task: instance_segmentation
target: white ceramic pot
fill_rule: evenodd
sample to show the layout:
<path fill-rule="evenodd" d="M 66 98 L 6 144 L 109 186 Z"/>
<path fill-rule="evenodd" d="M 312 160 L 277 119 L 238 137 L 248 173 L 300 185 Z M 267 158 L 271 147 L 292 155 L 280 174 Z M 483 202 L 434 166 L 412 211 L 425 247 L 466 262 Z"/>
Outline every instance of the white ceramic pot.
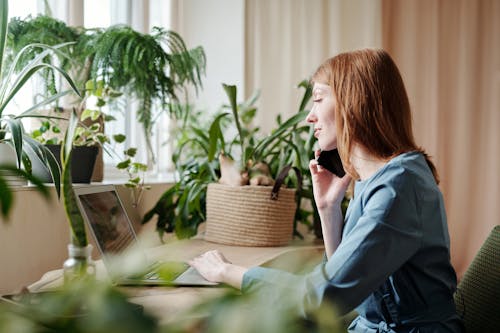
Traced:
<path fill-rule="evenodd" d="M 15 151 L 10 145 L 6 143 L 0 142 L 0 165 L 7 165 L 16 166 L 17 164 L 17 159 Z"/>
<path fill-rule="evenodd" d="M 15 151 L 9 144 L 0 141 L 0 165 L 7 165 L 13 167 L 17 167 L 17 159 Z M 15 173 L 9 170 L 0 170 L 1 175 L 3 180 L 11 187 L 15 187 L 24 186 L 28 184 L 27 180 L 24 178 L 19 176 Z"/>

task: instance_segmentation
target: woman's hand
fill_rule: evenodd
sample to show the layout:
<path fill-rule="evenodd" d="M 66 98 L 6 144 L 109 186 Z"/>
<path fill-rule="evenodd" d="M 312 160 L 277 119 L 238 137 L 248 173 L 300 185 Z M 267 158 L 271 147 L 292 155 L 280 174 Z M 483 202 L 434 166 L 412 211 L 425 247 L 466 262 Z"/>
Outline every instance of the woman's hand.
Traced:
<path fill-rule="evenodd" d="M 244 273 L 248 270 L 246 268 L 232 264 L 219 250 L 212 250 L 190 260 L 188 264 L 194 268 L 207 280 L 213 282 L 220 282 L 228 284 L 236 288 L 240 289 Z"/>
<path fill-rule="evenodd" d="M 351 178 L 347 173 L 342 179 L 319 165 L 316 159 L 310 160 L 309 167 L 311 172 L 314 198 L 320 216 L 323 238 L 325 246 L 325 251 L 328 258 L 335 252 L 341 241 L 343 225 L 343 218 L 341 210 L 341 203 L 343 199 Z M 320 151 L 315 151 L 316 158 L 319 156 Z"/>
<path fill-rule="evenodd" d="M 329 207 L 339 206 L 343 199 L 348 186 L 352 178 L 347 174 L 341 178 L 335 175 L 318 164 L 317 160 L 314 159 L 309 162 L 309 167 L 312 177 L 313 193 L 318 210 Z M 315 153 L 316 158 L 319 156 L 320 151 L 318 149 Z"/>
<path fill-rule="evenodd" d="M 224 256 L 220 251 L 216 250 L 212 250 L 192 259 L 192 260 L 188 262 L 190 266 L 194 267 L 206 280 L 213 282 L 224 282 L 224 272 L 226 265 L 231 264 Z"/>

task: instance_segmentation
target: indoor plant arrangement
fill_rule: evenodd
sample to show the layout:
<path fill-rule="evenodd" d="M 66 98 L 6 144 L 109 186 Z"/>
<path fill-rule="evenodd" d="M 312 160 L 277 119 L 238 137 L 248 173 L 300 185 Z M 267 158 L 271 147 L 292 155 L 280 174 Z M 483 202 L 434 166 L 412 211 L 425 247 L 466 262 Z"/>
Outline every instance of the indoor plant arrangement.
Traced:
<path fill-rule="evenodd" d="M 88 148 L 94 148 L 94 161 L 97 153 L 97 147 L 117 161 L 116 168 L 126 174 L 128 178 L 124 185 L 130 190 L 132 205 L 136 207 L 144 192 L 149 186 L 144 185 L 144 174 L 147 170 L 147 165 L 134 160 L 138 149 L 134 147 L 117 148 L 125 143 L 127 137 L 122 133 L 107 135 L 103 128 L 107 122 L 117 120 L 111 115 L 104 112 L 103 107 L 123 94 L 106 86 L 102 80 L 98 81 L 88 80 L 85 85 L 85 96 L 77 112 L 79 119 L 73 140 L 73 159 L 80 154 L 80 160 L 86 156 L 81 156 Z M 67 128 L 67 122 L 62 124 L 51 119 L 43 119 L 39 127 L 30 134 L 34 139 L 44 144 L 55 154 L 60 154 L 61 140 L 61 125 Z M 92 170 L 92 162 L 76 163 L 76 168 L 74 162 L 72 169 L 73 183 L 89 182 Z M 48 171 L 40 164 L 40 178 L 52 182 Z M 64 110 L 60 111 L 53 110 L 61 113 L 57 120 L 66 119 L 68 115 Z M 75 176 L 82 173 L 86 173 L 86 178 L 75 180 Z M 85 101 L 90 98 L 96 99 L 91 107 Z M 124 154 L 119 154 L 116 150 L 120 151 Z M 78 173 L 79 168 L 84 169 Z"/>
<path fill-rule="evenodd" d="M 78 106 L 77 113 L 79 116 L 78 124 L 75 130 L 75 136 L 73 140 L 74 150 L 73 149 L 72 177 L 74 183 L 90 183 L 91 181 L 102 181 L 102 172 L 98 176 L 94 170 L 98 165 L 94 168 L 98 154 L 102 154 L 103 150 L 112 155 L 114 152 L 105 146 L 112 141 L 104 132 L 105 123 L 116 118 L 103 112 L 102 107 L 110 101 L 122 94 L 104 86 L 102 81 L 95 82 L 90 80 L 86 82 L 84 90 L 84 97 Z M 60 164 L 59 158 L 64 131 L 68 124 L 68 120 L 71 114 L 70 109 L 55 108 L 43 113 L 55 118 L 43 119 L 37 123 L 40 125 L 30 133 L 30 136 L 37 141 L 45 145 L 56 157 L 58 163 Z M 33 173 L 46 182 L 53 182 L 50 174 L 43 164 L 39 163 L 33 166 Z M 97 101 L 93 104 L 86 102 L 92 98 Z M 100 160 L 102 163 L 102 156 Z"/>
<path fill-rule="evenodd" d="M 124 25 L 117 25 L 104 29 L 99 28 L 87 29 L 80 27 L 69 27 L 63 22 L 47 16 L 42 15 L 25 19 L 13 18 L 9 26 L 9 46 L 16 51 L 37 40 L 51 45 L 66 43 L 64 50 L 70 57 L 58 59 L 62 67 L 77 76 L 77 82 L 82 85 L 89 80 L 97 81 L 102 80 L 106 86 L 124 93 L 124 97 L 132 97 L 138 101 L 137 109 L 138 119 L 144 129 L 150 160 L 154 160 L 150 138 L 152 127 L 159 113 L 166 109 L 174 119 L 186 116 L 179 106 L 180 95 L 188 84 L 197 89 L 201 87 L 201 77 L 205 68 L 205 54 L 201 47 L 188 50 L 180 35 L 174 32 L 154 27 L 151 34 L 142 34 Z M 52 74 L 43 72 L 45 85 L 43 93 L 52 91 L 56 85 Z M 21 64 L 38 56 L 40 51 L 34 50 L 21 58 Z M 53 62 L 48 58 L 42 58 L 48 62 Z"/>
<path fill-rule="evenodd" d="M 66 57 L 60 50 L 63 45 L 50 46 L 39 43 L 29 44 L 15 53 L 6 49 L 8 25 L 8 0 L 0 0 L 0 117 L 0 148 L 9 151 L 14 150 L 13 161 L 6 161 L 11 169 L 9 172 L 28 179 L 41 188 L 40 182 L 30 176 L 31 170 L 31 161 L 27 156 L 27 152 L 33 152 L 35 156 L 47 165 L 55 181 L 57 191 L 59 191 L 60 172 L 54 157 L 45 147 L 26 135 L 21 120 L 30 117 L 40 117 L 33 111 L 38 108 L 51 103 L 72 91 L 79 95 L 78 90 L 69 75 L 60 67 L 42 62 L 42 59 L 52 57 L 56 54 L 61 57 Z M 7 108 L 19 91 L 33 76 L 40 71 L 59 72 L 71 89 L 54 93 L 40 101 L 35 105 L 17 116 L 5 114 Z M 7 214 L 12 202 L 12 196 L 4 176 L 0 176 L 0 185 L 2 189 L 1 203 L 2 207 L 2 216 Z M 20 61 L 24 54 L 34 49 L 38 49 L 38 55 L 21 66 Z M 9 67 L 5 61 L 7 54 L 13 57 Z M 25 171 L 21 170 L 23 164 Z M 17 66 L 17 76 L 15 70 Z M 7 154 L 2 152 L 2 156 Z"/>
<path fill-rule="evenodd" d="M 309 126 L 298 126 L 308 113 L 304 109 L 310 96 L 310 86 L 303 84 L 306 89 L 300 112 L 283 122 L 278 116 L 278 128 L 267 137 L 259 133 L 259 128 L 252 128 L 251 123 L 257 111 L 254 105 L 258 95 L 254 95 L 248 100 L 238 105 L 236 99 L 236 87 L 224 85 L 230 103 L 210 121 L 208 125 L 201 122 L 196 113 L 191 114 L 194 121 L 186 123 L 186 127 L 182 130 L 173 159 L 179 174 L 179 180 L 163 194 L 155 206 L 144 215 L 143 224 L 158 214 L 157 229 L 161 237 L 164 232 L 175 232 L 178 238 L 190 237 L 196 234 L 198 225 L 206 220 L 206 200 L 207 186 L 211 183 L 220 181 L 222 165 L 229 164 L 231 172 L 239 176 L 246 174 L 248 182 L 253 178 L 261 178 L 263 165 L 268 169 L 270 178 L 275 179 L 279 171 L 289 164 L 306 170 L 314 142 Z M 313 192 L 307 189 L 308 183 L 304 182 L 306 187 L 299 191 L 297 200 L 299 204 L 296 213 L 296 221 L 306 221 L 312 214 L 301 207 L 300 202 L 305 193 Z M 297 179 L 291 176 L 284 181 L 293 187 L 297 186 Z M 232 125 L 237 132 L 233 137 L 227 134 Z M 232 112 L 223 112 L 229 108 Z"/>

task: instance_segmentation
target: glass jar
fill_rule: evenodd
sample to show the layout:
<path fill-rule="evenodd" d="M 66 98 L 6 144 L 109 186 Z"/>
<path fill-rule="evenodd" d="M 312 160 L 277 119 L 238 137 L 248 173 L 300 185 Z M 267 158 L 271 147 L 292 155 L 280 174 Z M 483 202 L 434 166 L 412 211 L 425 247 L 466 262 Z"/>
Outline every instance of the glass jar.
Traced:
<path fill-rule="evenodd" d="M 94 262 L 91 258 L 92 249 L 92 245 L 88 245 L 84 247 L 77 246 L 73 244 L 68 244 L 68 252 L 69 258 L 64 262 L 63 266 L 64 284 L 70 283 L 76 280 L 89 279 L 94 279 L 96 274 L 96 267 Z"/>

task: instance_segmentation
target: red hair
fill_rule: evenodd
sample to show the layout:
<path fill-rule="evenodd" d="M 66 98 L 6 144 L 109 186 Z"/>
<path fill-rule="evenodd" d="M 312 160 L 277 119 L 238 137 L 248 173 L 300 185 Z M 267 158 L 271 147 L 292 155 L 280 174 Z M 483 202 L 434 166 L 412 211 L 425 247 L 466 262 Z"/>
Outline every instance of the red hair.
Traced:
<path fill-rule="evenodd" d="M 312 81 L 329 85 L 337 101 L 335 112 L 337 131 L 337 141 L 339 152 L 346 170 L 355 178 L 360 178 L 348 159 L 354 143 L 361 145 L 371 153 L 382 159 L 389 159 L 405 152 L 416 151 L 423 153 L 436 181 L 439 182 L 437 171 L 427 154 L 415 144 L 412 129 L 411 109 L 405 87 L 399 71 L 395 63 L 386 51 L 378 49 L 364 49 L 351 52 L 342 53 L 325 61 L 312 76 Z"/>

